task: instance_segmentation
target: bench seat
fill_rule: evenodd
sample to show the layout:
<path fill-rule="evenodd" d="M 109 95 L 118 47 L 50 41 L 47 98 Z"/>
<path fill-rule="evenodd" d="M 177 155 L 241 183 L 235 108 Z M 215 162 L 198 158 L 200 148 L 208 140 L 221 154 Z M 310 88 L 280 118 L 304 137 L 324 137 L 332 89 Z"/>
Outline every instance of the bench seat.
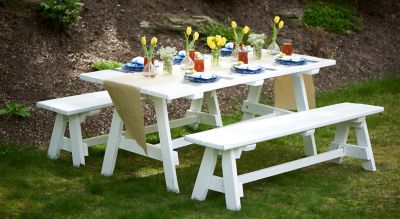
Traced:
<path fill-rule="evenodd" d="M 364 160 L 363 165 L 365 170 L 375 171 L 376 169 L 366 123 L 364 117 L 384 111 L 383 107 L 362 104 L 346 103 L 342 103 L 310 110 L 274 117 L 262 116 L 227 126 L 185 136 L 185 140 L 206 147 L 205 151 L 192 195 L 192 199 L 205 200 L 208 190 L 212 190 L 225 193 L 226 204 L 228 209 L 233 210 L 240 210 L 241 206 L 240 199 L 243 195 L 243 184 L 326 161 L 331 161 L 337 163 L 341 163 L 343 157 L 347 156 Z M 306 133 L 307 131 L 327 126 L 333 124 L 337 125 L 334 141 L 330 144 L 330 151 L 286 163 L 244 174 L 238 176 L 236 166 L 237 154 L 247 146 L 252 144 L 298 133 Z M 223 177 L 214 176 L 213 173 L 216 165 L 217 155 L 222 155 L 222 163 Z M 347 144 L 347 140 L 350 126 L 355 126 L 357 145 L 353 145 Z"/>
<path fill-rule="evenodd" d="M 85 121 L 86 116 L 94 115 L 102 109 L 113 105 L 112 101 L 107 91 L 99 91 L 101 92 L 96 92 L 48 100 L 37 102 L 36 106 L 57 113 L 49 146 L 48 153 L 49 158 L 54 159 L 58 158 L 61 149 L 72 152 L 73 165 L 78 167 L 85 164 L 84 156 L 88 156 L 88 147 L 99 144 L 106 143 L 108 139 L 106 135 L 86 139 L 82 139 L 81 127 L 81 123 Z M 70 138 L 65 137 L 66 126 L 69 122 L 69 128 Z"/>

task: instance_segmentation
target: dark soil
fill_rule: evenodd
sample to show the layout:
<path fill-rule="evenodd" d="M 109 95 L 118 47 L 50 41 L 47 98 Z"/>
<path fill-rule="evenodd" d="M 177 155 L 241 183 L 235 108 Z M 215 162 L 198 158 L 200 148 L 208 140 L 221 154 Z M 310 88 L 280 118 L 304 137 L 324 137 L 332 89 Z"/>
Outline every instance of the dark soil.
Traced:
<path fill-rule="evenodd" d="M 139 39 L 141 35 L 157 35 L 162 45 L 172 45 L 181 49 L 183 45 L 183 37 L 172 33 L 160 33 L 156 31 L 142 30 L 139 26 L 140 20 L 159 21 L 163 13 L 170 12 L 191 15 L 206 15 L 228 25 L 228 19 L 234 19 L 241 25 L 247 24 L 255 31 L 270 34 L 270 22 L 275 12 L 284 7 L 302 7 L 301 1 L 294 0 L 290 2 L 253 0 L 249 1 L 227 0 L 215 1 L 209 0 L 175 1 L 153 0 L 144 1 L 112 0 L 84 0 L 84 10 L 81 15 L 82 19 L 68 30 L 63 32 L 54 32 L 39 19 L 37 11 L 23 7 L 10 7 L 0 3 L 0 108 L 4 101 L 21 102 L 31 108 L 31 117 L 26 119 L 4 116 L 0 116 L 0 142 L 11 142 L 23 144 L 35 144 L 46 146 L 50 138 L 55 114 L 34 107 L 37 101 L 95 91 L 102 89 L 79 80 L 79 73 L 91 71 L 90 65 L 96 60 L 111 59 L 125 62 L 136 56 L 141 54 Z M 291 38 L 295 43 L 295 52 L 333 59 L 337 60 L 337 65 L 323 70 L 315 77 L 317 90 L 328 90 L 338 88 L 357 81 L 374 78 L 381 78 L 384 74 L 400 72 L 400 56 L 397 55 L 400 48 L 400 27 L 400 2 L 395 0 L 385 0 L 372 3 L 359 2 L 359 13 L 365 24 L 365 29 L 361 32 L 343 36 L 333 34 L 318 30 L 310 31 L 297 27 L 285 27 L 280 34 L 280 38 Z M 240 108 L 238 104 L 245 98 L 247 89 L 244 85 L 218 91 L 222 112 L 229 113 Z M 91 118 L 85 125 L 85 135 L 95 135 L 108 132 L 111 117 L 109 109 L 99 117 Z M 175 118 L 183 115 L 188 107 L 189 101 L 181 99 L 173 102 L 170 106 L 171 117 Z M 266 82 L 263 99 L 271 101 L 272 91 L 271 82 Z M 151 105 L 146 104 L 146 122 L 154 122 L 154 112 Z M 198 45 L 199 49 L 205 51 L 205 47 Z"/>

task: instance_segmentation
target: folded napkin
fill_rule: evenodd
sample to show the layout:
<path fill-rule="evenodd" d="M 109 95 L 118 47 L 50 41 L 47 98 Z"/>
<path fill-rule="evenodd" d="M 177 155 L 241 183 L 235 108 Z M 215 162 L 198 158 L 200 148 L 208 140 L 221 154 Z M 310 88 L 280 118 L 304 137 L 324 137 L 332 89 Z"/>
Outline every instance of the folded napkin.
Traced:
<path fill-rule="evenodd" d="M 142 57 L 138 56 L 138 57 L 133 58 L 131 62 L 132 63 L 142 65 L 144 65 L 144 57 Z"/>
<path fill-rule="evenodd" d="M 262 67 L 258 65 L 250 64 L 243 64 L 239 65 L 235 65 L 235 68 L 240 69 L 245 69 L 253 71 L 260 70 Z"/>
<path fill-rule="evenodd" d="M 188 76 L 190 77 L 204 79 L 208 80 L 209 79 L 213 78 L 215 76 L 211 73 L 207 73 L 205 72 L 203 73 L 198 72 L 194 73 Z"/>
<path fill-rule="evenodd" d="M 178 52 L 178 56 L 185 57 L 186 55 L 186 51 L 185 50 L 181 50 Z"/>
<path fill-rule="evenodd" d="M 117 111 L 124 123 L 126 128 L 125 137 L 134 140 L 147 152 L 145 133 L 144 115 L 141 103 L 140 89 L 149 86 L 157 84 L 168 83 L 181 80 L 181 78 L 176 76 L 158 76 L 155 78 L 147 78 L 140 74 L 133 74 L 105 80 L 104 82 L 104 86 L 108 92 Z"/>
<path fill-rule="evenodd" d="M 233 44 L 234 46 L 233 42 L 230 42 L 225 44 L 225 48 L 228 49 L 233 50 Z"/>

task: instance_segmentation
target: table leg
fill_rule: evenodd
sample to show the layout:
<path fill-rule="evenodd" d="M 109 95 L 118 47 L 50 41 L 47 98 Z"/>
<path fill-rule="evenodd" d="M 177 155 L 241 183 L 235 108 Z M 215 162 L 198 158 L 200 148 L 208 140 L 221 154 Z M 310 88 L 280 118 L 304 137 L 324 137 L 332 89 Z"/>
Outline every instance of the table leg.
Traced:
<path fill-rule="evenodd" d="M 249 86 L 249 90 L 247 98 L 245 101 L 245 102 L 252 103 L 258 103 L 259 101 L 259 100 L 263 85 L 261 84 L 262 85 L 254 86 Z M 248 112 L 244 111 L 243 114 L 242 120 L 247 120 L 252 118 L 256 115 L 255 114 Z"/>
<path fill-rule="evenodd" d="M 162 156 L 164 172 L 166 182 L 167 190 L 174 192 L 179 193 L 179 189 L 176 172 L 173 155 L 173 147 L 170 130 L 166 100 L 158 98 L 154 98 L 154 102 L 155 106 L 157 122 L 158 129 L 160 141 Z"/>
<path fill-rule="evenodd" d="M 298 112 L 303 111 L 309 110 L 309 108 L 306 91 L 305 88 L 303 76 L 302 74 L 294 74 L 293 73 L 292 78 L 293 87 L 295 95 L 297 110 Z M 305 154 L 307 156 L 315 155 L 318 153 L 317 152 L 314 135 L 314 130 L 310 130 L 308 131 L 303 133 L 303 138 Z"/>
<path fill-rule="evenodd" d="M 121 135 L 123 127 L 123 122 L 116 109 L 114 109 L 113 117 L 111 126 L 107 142 L 107 144 L 101 172 L 102 174 L 103 175 L 108 176 L 112 175 L 114 170 L 117 156 L 119 147 L 121 140 Z"/>
<path fill-rule="evenodd" d="M 197 99 L 193 99 L 191 100 L 191 104 L 190 108 L 187 113 L 187 115 L 189 115 L 191 111 L 192 112 L 201 112 L 202 105 L 203 101 L 203 98 L 199 98 Z M 196 130 L 198 127 L 198 123 L 195 124 L 191 125 L 190 126 L 190 127 Z"/>
<path fill-rule="evenodd" d="M 214 115 L 215 117 L 215 126 L 217 127 L 221 127 L 223 126 L 220 109 L 219 107 L 218 98 L 215 90 L 213 91 L 207 92 L 206 95 L 207 100 L 208 108 L 209 113 Z"/>

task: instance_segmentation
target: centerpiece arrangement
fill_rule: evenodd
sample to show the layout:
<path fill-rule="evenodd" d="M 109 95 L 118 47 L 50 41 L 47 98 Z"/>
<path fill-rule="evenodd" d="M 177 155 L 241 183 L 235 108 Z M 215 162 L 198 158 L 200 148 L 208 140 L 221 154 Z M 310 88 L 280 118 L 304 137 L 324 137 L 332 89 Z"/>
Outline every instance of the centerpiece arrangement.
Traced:
<path fill-rule="evenodd" d="M 284 21 L 278 16 L 275 16 L 273 21 L 272 24 L 272 33 L 271 42 L 267 49 L 267 53 L 271 55 L 279 54 L 280 52 L 280 50 L 278 44 L 276 43 L 276 39 L 280 29 L 282 29 L 284 25 Z"/>
<path fill-rule="evenodd" d="M 237 23 L 234 21 L 231 22 L 231 27 L 232 27 L 235 38 L 234 51 L 233 50 L 232 55 L 235 59 L 238 57 L 240 46 L 243 40 L 244 35 L 248 33 L 250 29 L 247 25 L 243 27 L 241 31 L 238 30 Z"/>
<path fill-rule="evenodd" d="M 153 60 L 154 49 L 157 43 L 157 39 L 156 37 L 152 37 L 149 48 L 147 48 L 147 46 L 146 37 L 144 36 L 141 37 L 141 42 L 142 48 L 144 52 L 145 56 L 145 65 L 143 70 L 143 74 L 146 76 L 155 76 L 156 74 L 156 72 L 154 64 L 152 60 Z M 146 64 L 146 60 L 147 58 L 147 62 Z"/>
<path fill-rule="evenodd" d="M 226 38 L 221 36 L 222 35 L 217 35 L 215 36 L 211 36 L 207 37 L 207 44 L 210 48 L 212 51 L 212 58 L 211 63 L 212 67 L 218 67 L 220 62 L 220 49 L 225 45 L 227 40 Z"/>
<path fill-rule="evenodd" d="M 253 50 L 254 58 L 257 59 L 261 59 L 262 53 L 262 47 L 265 43 L 265 34 L 259 34 L 251 33 L 250 35 L 249 33 L 248 42 L 253 46 Z"/>
<path fill-rule="evenodd" d="M 164 74 L 172 74 L 173 58 L 177 53 L 177 49 L 174 47 L 163 47 L 159 48 L 157 53 L 160 57 L 163 62 L 163 70 Z"/>
<path fill-rule="evenodd" d="M 190 56 L 189 57 L 189 52 L 194 46 L 195 41 L 198 40 L 199 36 L 199 33 L 197 32 L 194 33 L 192 37 L 192 39 L 189 43 L 189 39 L 190 37 L 192 32 L 192 28 L 189 26 L 188 28 L 187 26 L 185 33 L 184 31 L 185 39 L 185 52 L 186 50 L 185 58 L 182 60 L 181 65 L 181 69 L 187 72 L 192 71 L 194 68 L 194 62 Z"/>

